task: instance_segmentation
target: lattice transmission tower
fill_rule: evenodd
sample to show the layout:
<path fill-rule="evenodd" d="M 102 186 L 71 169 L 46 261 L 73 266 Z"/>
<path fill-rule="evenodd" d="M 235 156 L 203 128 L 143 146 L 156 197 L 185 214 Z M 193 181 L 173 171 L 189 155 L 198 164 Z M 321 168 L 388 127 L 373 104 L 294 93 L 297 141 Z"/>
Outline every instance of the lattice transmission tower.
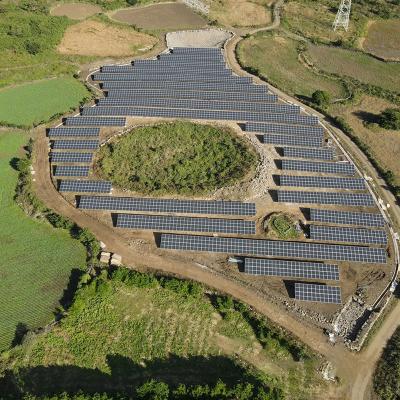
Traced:
<path fill-rule="evenodd" d="M 341 0 L 341 2 L 337 13 L 334 21 L 333 26 L 334 31 L 338 30 L 336 29 L 343 27 L 347 32 L 349 25 L 350 14 L 351 8 L 351 0 Z"/>

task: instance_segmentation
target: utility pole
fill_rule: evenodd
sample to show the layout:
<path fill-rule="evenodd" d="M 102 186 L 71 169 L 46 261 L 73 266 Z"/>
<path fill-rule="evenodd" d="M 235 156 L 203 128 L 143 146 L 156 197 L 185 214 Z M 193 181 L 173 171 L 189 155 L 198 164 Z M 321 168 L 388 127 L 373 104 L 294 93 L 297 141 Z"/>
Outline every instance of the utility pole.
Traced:
<path fill-rule="evenodd" d="M 341 0 L 341 2 L 337 13 L 333 24 L 333 30 L 335 31 L 339 28 L 343 27 L 346 31 L 348 30 L 349 22 L 351 7 L 351 0 Z"/>

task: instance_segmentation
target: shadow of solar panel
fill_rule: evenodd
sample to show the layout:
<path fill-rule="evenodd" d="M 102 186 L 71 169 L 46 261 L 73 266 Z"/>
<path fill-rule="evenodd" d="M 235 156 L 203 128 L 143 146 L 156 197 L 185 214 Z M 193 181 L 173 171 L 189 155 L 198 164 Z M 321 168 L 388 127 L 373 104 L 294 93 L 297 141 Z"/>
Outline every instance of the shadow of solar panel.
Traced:
<path fill-rule="evenodd" d="M 245 273 L 253 275 L 276 276 L 281 276 L 293 278 L 319 279 L 328 280 L 339 280 L 339 266 L 332 264 L 327 264 L 311 262 L 305 262 L 281 260 L 267 259 L 245 258 L 244 269 Z"/>
<path fill-rule="evenodd" d="M 344 211 L 325 210 L 319 209 L 310 209 L 310 220 L 317 222 L 326 222 L 336 224 L 355 225 L 375 227 L 383 227 L 385 223 L 384 219 L 381 214 L 375 213 L 350 212 Z"/>
<path fill-rule="evenodd" d="M 55 150 L 65 149 L 86 150 L 96 150 L 99 146 L 99 141 L 97 140 L 55 140 L 57 141 L 53 141 L 52 148 Z"/>
<path fill-rule="evenodd" d="M 317 117 L 313 116 L 305 116 L 309 126 L 305 127 L 284 126 L 271 123 L 259 123 L 250 121 L 245 124 L 245 131 L 249 132 L 266 133 L 296 134 L 307 136 L 318 136 L 323 137 L 324 131 L 321 126 L 314 126 L 318 125 L 318 121 Z"/>
<path fill-rule="evenodd" d="M 323 143 L 323 139 L 319 137 L 313 136 L 292 136 L 280 134 L 263 134 L 263 144 L 270 144 L 279 146 L 290 145 L 303 146 L 316 147 L 320 147 Z"/>
<path fill-rule="evenodd" d="M 54 152 L 50 153 L 50 158 L 52 163 L 64 162 L 69 163 L 91 163 L 93 155 L 92 153 L 70 152 Z"/>
<path fill-rule="evenodd" d="M 289 203 L 324 204 L 356 206 L 365 206 L 370 207 L 374 206 L 374 201 L 370 194 L 326 192 L 316 192 L 294 191 L 277 190 L 277 202 Z"/>
<path fill-rule="evenodd" d="M 82 193 L 86 192 L 95 193 L 111 193 L 111 182 L 105 181 L 81 180 L 59 180 L 59 186 L 58 190 L 61 192 L 71 192 Z"/>
<path fill-rule="evenodd" d="M 340 287 L 336 286 L 323 285 L 317 284 L 295 283 L 295 299 L 297 300 L 315 302 L 328 303 L 337 304 L 341 304 L 341 291 Z"/>
<path fill-rule="evenodd" d="M 94 127 L 89 128 L 73 127 L 60 127 L 56 128 L 50 128 L 48 134 L 49 137 L 73 137 L 84 136 L 82 137 L 89 136 L 99 136 L 100 132 L 100 128 Z"/>
<path fill-rule="evenodd" d="M 377 263 L 381 264 L 386 263 L 386 251 L 381 248 L 374 248 L 345 245 L 335 245 L 314 243 L 277 241 L 237 238 L 168 234 L 161 234 L 160 248 L 165 249 L 183 250 L 185 251 L 210 252 L 245 255 L 251 255 L 263 257 L 278 257 L 294 259 L 319 260 L 333 260 L 354 262 Z"/>
<path fill-rule="evenodd" d="M 55 167 L 54 176 L 59 177 L 87 177 L 89 173 L 89 166 L 63 166 L 59 165 Z"/>
<path fill-rule="evenodd" d="M 355 171 L 354 165 L 348 162 L 325 162 L 305 161 L 299 160 L 283 159 L 281 162 L 281 168 L 284 170 L 289 170 L 310 172 L 329 173 L 335 174 L 354 175 Z"/>
<path fill-rule="evenodd" d="M 387 245 L 387 233 L 383 230 L 375 230 L 359 228 L 338 227 L 315 225 L 310 225 L 310 239 L 316 240 L 342 242 L 359 243 L 381 245 Z"/>
<path fill-rule="evenodd" d="M 127 214 L 117 214 L 116 227 L 142 230 L 163 231 L 176 231 L 199 232 L 206 232 L 232 234 L 255 234 L 255 222 L 251 221 L 232 219 L 202 218 L 166 216 Z"/>
<path fill-rule="evenodd" d="M 186 200 L 166 199 L 144 198 L 120 197 L 86 196 L 81 196 L 78 208 L 82 209 L 103 210 L 115 211 L 150 212 L 173 213 L 203 214 L 224 215 L 251 216 L 256 215 L 256 210 L 255 203 L 245 203 L 237 201 L 203 200 Z"/>
<path fill-rule="evenodd" d="M 297 158 L 314 159 L 329 160 L 333 160 L 335 153 L 333 148 L 328 148 L 308 149 L 292 147 L 283 147 L 283 153 L 284 157 L 292 157 Z"/>
<path fill-rule="evenodd" d="M 364 180 L 360 178 L 346 178 L 330 177 L 308 176 L 301 176 L 279 175 L 279 181 L 281 186 L 304 187 L 328 188 L 333 189 L 361 190 L 365 190 Z"/>
<path fill-rule="evenodd" d="M 70 117 L 65 119 L 65 125 L 70 126 L 125 126 L 126 122 L 126 118 L 122 117 L 93 117 L 78 116 L 74 117 Z"/>
<path fill-rule="evenodd" d="M 98 104 L 100 106 L 119 106 L 152 107 L 184 108 L 195 109 L 224 110 L 250 111 L 259 112 L 298 114 L 301 110 L 296 106 L 270 103 L 254 102 L 223 101 L 223 100 L 218 101 L 197 99 L 171 98 L 141 97 L 123 98 L 108 98 L 99 99 Z"/>

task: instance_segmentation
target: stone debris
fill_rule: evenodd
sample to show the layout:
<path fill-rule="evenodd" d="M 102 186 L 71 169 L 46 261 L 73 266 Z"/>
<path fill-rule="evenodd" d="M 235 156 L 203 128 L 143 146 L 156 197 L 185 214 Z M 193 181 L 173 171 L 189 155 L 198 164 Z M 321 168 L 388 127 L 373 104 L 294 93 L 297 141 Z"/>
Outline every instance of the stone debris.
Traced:
<path fill-rule="evenodd" d="M 109 264 L 110 260 L 111 254 L 110 252 L 104 252 L 102 251 L 100 255 L 100 262 L 105 264 Z"/>

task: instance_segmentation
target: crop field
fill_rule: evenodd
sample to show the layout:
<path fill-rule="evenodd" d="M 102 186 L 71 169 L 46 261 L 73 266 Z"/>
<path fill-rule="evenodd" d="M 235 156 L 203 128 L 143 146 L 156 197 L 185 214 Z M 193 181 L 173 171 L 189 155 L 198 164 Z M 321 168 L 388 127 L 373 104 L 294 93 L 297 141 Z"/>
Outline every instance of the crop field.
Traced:
<path fill-rule="evenodd" d="M 118 187 L 142 193 L 163 194 L 167 193 L 184 194 L 197 194 L 207 192 L 235 182 L 241 179 L 254 170 L 257 158 L 254 151 L 249 148 L 230 131 L 213 127 L 208 125 L 198 125 L 187 122 L 177 122 L 139 128 L 101 148 L 99 154 L 96 171 L 103 177 L 110 180 Z"/>
<path fill-rule="evenodd" d="M 0 359 L 0 375 L 10 364 L 15 372 L 21 367 L 24 371 L 19 374 L 25 390 L 41 393 L 76 392 L 79 388 L 87 392 L 111 390 L 124 392 L 131 390 L 137 383 L 151 378 L 165 381 L 171 384 L 213 384 L 219 378 L 229 384 L 256 379 L 250 376 L 245 364 L 236 363 L 230 358 L 234 353 L 240 358 L 256 359 L 260 367 L 258 386 L 265 384 L 270 387 L 283 388 L 289 398 L 308 399 L 311 392 L 321 390 L 323 384 L 315 373 L 316 360 L 312 354 L 307 354 L 302 362 L 294 361 L 292 353 L 299 351 L 296 344 L 274 328 L 270 330 L 268 323 L 259 321 L 257 329 L 263 332 L 262 340 L 257 338 L 260 334 L 254 331 L 243 311 L 230 300 L 219 298 L 210 299 L 199 285 L 175 280 L 167 281 L 163 277 L 159 283 L 147 275 L 127 279 L 124 272 L 117 271 L 123 279 L 107 279 L 104 275 L 80 289 L 67 317 L 50 332 L 38 335 L 22 346 L 10 351 L 7 358 Z M 278 367 L 278 363 L 284 364 L 285 368 Z M 35 381 L 40 383 L 40 387 L 34 385 Z"/>
<path fill-rule="evenodd" d="M 400 64 L 396 63 L 385 63 L 361 52 L 348 50 L 334 47 L 310 45 L 306 53 L 318 68 L 329 73 L 337 74 L 343 76 L 347 76 L 358 80 L 364 83 L 381 87 L 388 90 L 396 91 L 400 91 Z"/>
<path fill-rule="evenodd" d="M 21 155 L 21 147 L 27 143 L 26 135 L 15 132 L 0 133 L 0 173 L 1 177 L 0 198 L 0 225 L 3 229 L 0 234 L 1 259 L 0 268 L 0 351 L 8 348 L 14 339 L 15 329 L 36 328 L 44 325 L 52 320 L 54 311 L 63 295 L 63 291 L 67 286 L 72 270 L 84 268 L 86 255 L 83 247 L 78 241 L 71 239 L 65 231 L 53 229 L 48 225 L 28 217 L 24 213 L 14 201 L 15 188 L 17 181 L 17 172 L 11 165 L 14 160 Z"/>
<path fill-rule="evenodd" d="M 374 21 L 369 25 L 367 33 L 362 45 L 364 50 L 384 59 L 400 61 L 400 19 L 396 19 L 392 20 L 380 20 Z"/>
<path fill-rule="evenodd" d="M 260 75 L 279 88 L 283 89 L 288 93 L 293 95 L 310 97 L 313 92 L 318 89 L 327 91 L 335 98 L 341 98 L 345 96 L 344 89 L 342 85 L 339 81 L 318 75 L 303 65 L 298 59 L 298 52 L 297 48 L 301 43 L 284 36 L 271 34 L 259 34 L 241 41 L 237 50 L 239 59 L 242 66 L 249 67 L 257 70 Z M 285 68 L 281 67 L 285 64 Z"/>
<path fill-rule="evenodd" d="M 79 104 L 91 95 L 84 85 L 77 80 L 68 77 L 30 83 L 0 90 L 0 124 L 25 127 L 30 127 L 48 121 L 54 116 L 64 113 L 76 108 Z"/>

